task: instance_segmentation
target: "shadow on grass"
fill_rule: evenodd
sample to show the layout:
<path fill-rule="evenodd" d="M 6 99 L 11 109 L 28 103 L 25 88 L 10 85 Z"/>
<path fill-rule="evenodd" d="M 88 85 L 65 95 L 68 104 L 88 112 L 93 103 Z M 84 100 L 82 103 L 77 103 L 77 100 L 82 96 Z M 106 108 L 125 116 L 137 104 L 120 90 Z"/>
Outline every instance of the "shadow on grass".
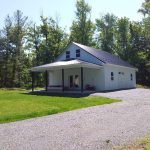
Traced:
<path fill-rule="evenodd" d="M 78 93 L 73 93 L 69 92 L 71 93 L 65 92 L 59 92 L 61 93 L 55 92 L 48 92 L 44 90 L 42 90 L 31 92 L 33 91 L 26 93 L 22 93 L 25 94 L 33 95 L 42 96 L 51 96 L 66 97 L 77 98 L 86 97 L 90 95 L 90 94 L 99 93 L 104 93 L 115 92 L 125 90 L 131 90 L 136 88 L 129 88 L 127 89 L 120 89 L 105 91 L 100 91 L 98 92 L 94 91 L 90 93 L 83 93 L 85 92 L 81 93 L 80 92 Z"/>
<path fill-rule="evenodd" d="M 89 93 L 67 93 L 63 92 L 65 93 L 61 92 L 63 93 L 58 93 L 54 92 L 52 93 L 44 91 L 33 91 L 35 92 L 21 93 L 24 94 L 30 95 L 43 96 L 52 96 L 63 97 L 78 98 L 86 97 L 90 95 Z"/>

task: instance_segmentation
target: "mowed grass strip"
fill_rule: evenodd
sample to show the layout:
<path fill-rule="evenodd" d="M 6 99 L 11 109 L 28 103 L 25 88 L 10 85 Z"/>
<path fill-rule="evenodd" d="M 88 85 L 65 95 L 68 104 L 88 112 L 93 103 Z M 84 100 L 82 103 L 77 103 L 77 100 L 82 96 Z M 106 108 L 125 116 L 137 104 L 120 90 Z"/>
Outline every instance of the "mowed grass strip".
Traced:
<path fill-rule="evenodd" d="M 0 123 L 4 123 L 9 122 L 30 118 L 48 115 L 54 114 L 67 111 L 98 105 L 109 104 L 115 102 L 119 102 L 119 100 L 112 99 L 101 97 L 95 97 L 91 96 L 85 97 L 69 97 L 49 96 L 45 96 L 33 95 L 25 94 L 26 91 L 18 90 L 0 90 Z"/>
<path fill-rule="evenodd" d="M 150 135 L 146 136 L 145 138 L 137 140 L 136 142 L 132 144 L 126 145 L 125 146 L 121 148 L 121 146 L 119 149 L 119 147 L 114 150 L 150 150 Z"/>

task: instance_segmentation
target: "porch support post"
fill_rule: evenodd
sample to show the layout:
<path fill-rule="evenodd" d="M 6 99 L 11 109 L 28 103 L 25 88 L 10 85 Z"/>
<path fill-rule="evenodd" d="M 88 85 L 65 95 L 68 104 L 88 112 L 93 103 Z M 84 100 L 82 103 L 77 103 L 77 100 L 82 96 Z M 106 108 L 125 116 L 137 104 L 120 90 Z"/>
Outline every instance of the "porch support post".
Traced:
<path fill-rule="evenodd" d="M 83 67 L 81 67 L 81 91 L 83 94 Z"/>
<path fill-rule="evenodd" d="M 31 72 L 32 82 L 32 92 L 34 92 L 34 85 L 35 79 L 34 72 Z"/>
<path fill-rule="evenodd" d="M 45 74 L 45 90 L 48 91 L 48 71 L 46 69 Z"/>
<path fill-rule="evenodd" d="M 64 93 L 64 69 L 62 69 L 62 90 Z"/>

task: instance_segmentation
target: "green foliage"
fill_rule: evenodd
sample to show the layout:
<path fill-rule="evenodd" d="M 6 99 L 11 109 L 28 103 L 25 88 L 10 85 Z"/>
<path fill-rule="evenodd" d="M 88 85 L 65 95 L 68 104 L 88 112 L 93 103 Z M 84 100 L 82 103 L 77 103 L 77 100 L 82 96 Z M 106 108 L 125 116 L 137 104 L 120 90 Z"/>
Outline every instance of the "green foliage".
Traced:
<path fill-rule="evenodd" d="M 138 12 L 141 12 L 144 16 L 144 18 L 147 14 L 148 15 L 150 16 L 150 0 L 144 0 L 146 1 L 142 3 L 142 5 L 141 9 L 138 10 Z"/>
<path fill-rule="evenodd" d="M 24 75 L 25 74 L 22 74 L 29 66 L 24 63 L 27 63 L 28 65 L 28 58 L 23 49 L 23 39 L 26 32 L 26 25 L 27 17 L 23 16 L 23 14 L 21 11 L 17 10 L 11 18 L 9 15 L 6 18 L 5 22 L 5 26 L 3 30 L 1 32 L 0 39 L 2 47 L 0 47 L 0 53 L 2 54 L 2 58 L 3 60 L 1 63 L 2 70 L 0 76 L 1 76 L 1 80 L 0 83 L 1 83 L 0 87 L 18 87 L 22 86 L 22 79 Z"/>
<path fill-rule="evenodd" d="M 57 21 L 52 18 L 49 18 L 46 23 L 42 20 L 45 20 L 43 16 L 41 16 L 42 23 L 41 28 L 41 32 L 45 38 L 45 44 L 43 44 L 43 46 L 46 45 L 45 49 L 46 49 L 45 53 L 43 57 L 44 61 L 45 59 L 45 63 L 46 63 L 54 61 L 57 56 L 61 53 L 64 48 L 68 43 L 67 35 L 64 31 L 64 29 L 62 29 L 59 25 Z M 43 28 L 46 28 L 47 32 L 46 34 L 44 33 Z"/>
<path fill-rule="evenodd" d="M 125 18 L 118 19 L 117 24 L 118 29 L 117 30 L 117 52 L 119 56 L 125 60 L 128 60 L 129 58 L 130 53 L 129 50 L 129 35 L 130 37 L 129 32 L 129 27 L 130 23 L 128 18 L 125 17 Z"/>
<path fill-rule="evenodd" d="M 52 62 L 62 51 L 66 46 L 68 43 L 68 37 L 64 30 L 59 26 L 58 22 L 51 18 L 48 18 L 41 16 L 41 25 L 37 26 L 33 23 L 29 26 L 27 21 L 27 17 L 23 16 L 22 12 L 17 10 L 12 17 L 8 16 L 7 17 L 5 21 L 5 25 L 4 29 L 0 32 L 0 58 L 1 56 L 0 63 L 1 68 L 0 71 L 0 87 L 30 87 L 30 80 L 31 82 L 30 74 L 28 69 L 32 67 L 32 66 L 36 66 Z M 44 83 L 44 79 L 43 75 L 39 74 L 36 79 L 40 81 L 39 82 L 38 86 L 42 86 Z"/>
<path fill-rule="evenodd" d="M 101 97 L 91 97 L 93 96 L 85 97 L 68 97 L 48 96 L 39 96 L 26 94 L 27 91 L 17 90 L 0 90 L 0 123 L 8 122 L 30 118 L 47 115 L 49 115 L 61 112 L 82 108 L 99 105 L 107 104 L 115 102 L 119 102 L 119 100 L 115 100 Z"/>
<path fill-rule="evenodd" d="M 69 37 L 65 30 L 59 24 L 58 18 L 55 19 L 51 17 L 40 16 L 41 20 L 40 25 L 27 21 L 28 17 L 24 16 L 22 12 L 18 10 L 11 16 L 7 15 L 3 29 L 0 30 L 0 87 L 25 87 L 29 88 L 31 85 L 31 79 L 30 74 L 28 69 L 34 66 L 42 65 L 44 64 L 53 62 L 57 56 L 61 53 L 68 43 L 72 41 L 80 43 L 86 45 L 99 48 L 110 53 L 114 54 L 130 63 L 134 66 L 138 68 L 137 77 L 137 81 L 141 84 L 150 85 L 150 17 L 150 0 L 145 0 L 139 12 L 143 13 L 144 17 L 141 22 L 137 22 L 131 21 L 126 17 L 118 18 L 112 14 L 108 13 L 96 19 L 96 24 L 91 21 L 91 8 L 88 3 L 85 2 L 85 0 L 76 0 L 76 6 L 75 17 L 72 23 Z M 37 74 L 36 77 L 37 82 L 36 85 L 39 86 L 44 86 L 44 74 Z"/>
<path fill-rule="evenodd" d="M 106 14 L 106 15 L 101 17 L 100 19 L 96 19 L 96 22 L 97 30 L 99 34 L 97 44 L 98 48 L 99 46 L 102 50 L 112 53 L 114 53 L 115 45 L 115 37 L 116 25 L 117 17 L 112 14 L 108 14 L 110 13 Z"/>
<path fill-rule="evenodd" d="M 79 43 L 90 46 L 93 45 L 93 37 L 95 29 L 95 27 L 94 22 L 93 24 L 90 18 L 91 11 L 91 7 L 84 1 L 86 0 L 78 0 L 76 3 L 76 10 L 75 15 L 76 13 L 76 19 L 74 20 L 70 29 L 71 30 L 70 37 L 70 41 L 78 42 Z"/>

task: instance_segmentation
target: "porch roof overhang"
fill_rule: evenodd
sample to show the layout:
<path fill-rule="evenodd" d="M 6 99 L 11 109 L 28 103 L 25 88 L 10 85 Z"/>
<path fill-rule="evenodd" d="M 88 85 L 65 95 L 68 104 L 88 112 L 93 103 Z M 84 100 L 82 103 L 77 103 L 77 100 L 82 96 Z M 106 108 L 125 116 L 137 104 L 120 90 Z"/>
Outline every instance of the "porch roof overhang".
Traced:
<path fill-rule="evenodd" d="M 74 59 L 76 60 L 62 61 L 58 61 L 56 62 L 43 65 L 31 68 L 30 71 L 35 72 L 43 72 L 47 70 L 53 70 L 60 69 L 75 68 L 84 67 L 89 68 L 100 69 L 102 66 L 103 68 L 103 66 L 87 62 L 80 60 Z"/>

